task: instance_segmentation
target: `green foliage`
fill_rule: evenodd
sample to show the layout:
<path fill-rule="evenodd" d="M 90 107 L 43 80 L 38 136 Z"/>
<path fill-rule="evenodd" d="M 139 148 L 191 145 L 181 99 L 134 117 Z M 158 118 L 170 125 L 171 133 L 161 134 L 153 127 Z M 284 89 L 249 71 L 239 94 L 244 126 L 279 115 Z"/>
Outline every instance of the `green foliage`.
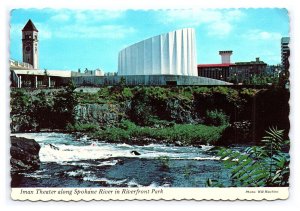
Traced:
<path fill-rule="evenodd" d="M 278 89 L 242 89 L 223 86 L 216 87 L 192 86 L 160 87 L 148 86 L 150 87 L 138 86 L 133 88 L 124 86 L 124 85 L 101 87 L 97 93 L 73 93 L 75 86 L 71 83 L 66 89 L 51 92 L 47 91 L 36 94 L 39 90 L 36 90 L 34 94 L 27 90 L 19 89 L 13 90 L 11 94 L 12 122 L 12 126 L 21 123 L 23 130 L 32 130 L 42 128 L 54 128 L 63 129 L 67 123 L 74 124 L 74 116 L 73 109 L 76 104 L 116 104 L 123 116 L 122 117 L 128 119 L 141 127 L 145 126 L 159 129 L 172 127 L 176 124 L 184 124 L 191 123 L 195 124 L 204 123 L 213 126 L 217 126 L 228 125 L 228 121 L 232 127 L 228 127 L 228 134 L 234 134 L 235 137 L 225 136 L 224 143 L 229 140 L 234 140 L 235 143 L 249 141 L 247 140 L 260 141 L 265 129 L 270 125 L 275 125 L 288 131 L 289 123 L 288 118 L 289 108 L 288 104 L 289 94 L 288 90 Z M 249 122 L 249 127 L 245 130 L 241 130 L 234 126 L 244 122 Z M 140 135 L 146 131 L 139 131 Z M 113 125 L 118 129 L 119 125 Z M 246 134 L 242 135 L 236 136 L 236 134 Z M 287 131 L 284 137 L 287 138 Z"/>
<path fill-rule="evenodd" d="M 227 87 L 223 86 L 217 86 L 212 88 L 213 93 L 218 96 L 220 95 L 225 97 L 228 102 L 232 103 L 237 106 L 238 106 L 240 102 L 240 98 L 239 93 L 237 90 Z"/>
<path fill-rule="evenodd" d="M 251 97 L 256 96 L 254 95 L 258 92 L 257 91 L 256 89 L 242 88 L 241 92 L 239 93 L 243 96 L 247 96 Z"/>
<path fill-rule="evenodd" d="M 253 187 L 265 186 L 268 173 L 265 169 L 265 165 L 263 165 L 263 163 L 257 161 L 246 154 L 228 149 L 222 149 L 218 152 L 218 156 L 219 154 L 221 160 L 223 160 L 224 164 L 225 167 L 231 169 L 231 178 L 233 181 L 234 186 L 241 187 Z"/>
<path fill-rule="evenodd" d="M 169 89 L 160 87 L 148 87 L 143 89 L 145 90 L 143 91 L 147 97 L 157 101 L 160 100 L 166 100 L 169 94 Z"/>
<path fill-rule="evenodd" d="M 271 84 L 274 85 L 278 85 L 279 81 L 279 77 L 275 76 L 258 75 L 254 75 L 249 78 L 249 79 L 244 81 L 243 83 L 247 85 L 251 84 L 252 85 L 267 85 Z"/>
<path fill-rule="evenodd" d="M 31 96 L 28 94 L 22 89 L 18 89 L 15 91 L 11 92 L 11 99 L 10 103 L 12 110 L 11 109 L 11 114 L 22 114 L 22 113 L 27 111 L 29 105 L 31 105 L 33 100 Z"/>
<path fill-rule="evenodd" d="M 70 87 L 69 85 L 66 89 L 59 91 L 53 99 L 53 104 L 52 108 L 50 112 L 52 113 L 52 128 L 58 128 L 63 129 L 67 126 L 67 122 L 73 124 L 75 120 L 74 107 L 78 104 L 76 96 L 73 92 L 74 88 L 71 83 Z"/>
<path fill-rule="evenodd" d="M 84 103 L 115 104 L 124 105 L 125 113 L 130 120 L 141 126 L 160 127 L 164 124 L 157 124 L 158 120 L 171 122 L 173 121 L 179 124 L 193 122 L 202 123 L 206 121 L 213 125 L 219 125 L 217 119 L 224 123 L 221 115 L 212 120 L 211 117 L 215 111 L 221 111 L 227 116 L 231 125 L 237 122 L 243 122 L 248 121 L 252 127 L 247 131 L 240 131 L 245 134 L 233 140 L 243 142 L 250 139 L 256 141 L 260 141 L 264 133 L 270 124 L 278 126 L 288 131 L 288 104 L 289 94 L 286 90 L 276 89 L 268 89 L 234 88 L 225 86 L 207 87 L 201 86 L 173 87 L 135 86 L 137 87 L 116 86 L 111 87 L 103 87 L 96 93 L 77 93 L 79 103 Z M 275 110 L 279 116 L 273 115 Z M 254 135 L 253 130 L 255 130 L 255 135 Z"/>
<path fill-rule="evenodd" d="M 76 123 L 73 125 L 69 123 L 66 126 L 66 130 L 70 132 L 93 132 L 98 130 L 99 129 L 98 125 L 93 124 L 89 123 L 86 124 Z"/>
<path fill-rule="evenodd" d="M 180 95 L 178 96 L 182 96 L 183 99 L 193 99 L 193 88 L 189 86 L 190 87 L 184 87 L 184 88 L 180 90 Z"/>
<path fill-rule="evenodd" d="M 234 186 L 240 187 L 244 187 L 285 186 L 289 186 L 289 163 L 290 161 L 288 153 L 282 152 L 282 149 L 290 143 L 287 141 L 283 141 L 283 130 L 279 130 L 276 128 L 270 128 L 267 132 L 266 130 L 267 135 L 263 139 L 263 146 L 257 146 L 248 148 L 243 152 L 234 151 L 230 149 L 224 149 L 219 150 L 218 154 L 223 161 L 225 167 L 231 170 L 231 177 Z"/>
<path fill-rule="evenodd" d="M 10 116 L 11 114 L 11 122 L 10 126 L 12 131 L 28 131 L 36 128 L 36 121 L 34 117 L 35 116 L 34 107 L 32 106 L 35 99 L 24 90 L 22 89 L 18 89 L 16 90 L 11 92 L 11 99 L 10 103 L 11 109 Z"/>
<path fill-rule="evenodd" d="M 57 129 L 65 129 L 66 123 L 74 123 L 74 117 L 73 108 L 77 105 L 77 101 L 76 97 L 73 93 L 74 88 L 71 85 L 59 91 L 53 92 L 40 90 L 35 93 L 28 92 L 21 89 L 12 92 L 11 97 L 11 107 L 13 108 L 11 112 L 12 121 L 11 126 L 13 128 L 18 125 L 20 131 L 39 130 L 44 128 Z"/>
<path fill-rule="evenodd" d="M 221 110 L 215 110 L 209 111 L 209 109 L 206 113 L 206 116 L 205 123 L 209 125 L 216 126 L 228 126 L 229 124 L 229 117 Z"/>
<path fill-rule="evenodd" d="M 284 132 L 284 130 L 279 130 L 276 128 L 272 127 L 268 130 L 270 131 L 266 131 L 267 135 L 263 137 L 262 141 L 264 144 L 264 146 L 268 152 L 269 155 L 272 155 L 273 153 L 273 151 L 281 151 L 285 143 L 283 138 Z"/>
<path fill-rule="evenodd" d="M 104 87 L 100 88 L 100 89 L 97 94 L 98 94 L 98 97 L 102 98 L 106 98 L 110 96 L 110 91 L 108 87 Z"/>
<path fill-rule="evenodd" d="M 122 90 L 122 97 L 124 100 L 131 99 L 133 96 L 132 90 L 130 88 L 126 87 Z"/>
<path fill-rule="evenodd" d="M 202 125 L 178 124 L 169 127 L 159 128 L 141 127 L 136 125 L 132 122 L 125 120 L 120 123 L 118 127 L 108 128 L 101 130 L 95 132 L 91 134 L 92 137 L 101 140 L 116 142 L 129 142 L 134 138 L 140 140 L 142 144 L 145 138 L 150 138 L 154 139 L 158 141 L 162 141 L 170 143 L 174 143 L 179 140 L 182 144 L 187 145 L 213 144 L 219 140 L 225 127 L 218 127 Z"/>
<path fill-rule="evenodd" d="M 212 89 L 207 87 L 197 87 L 193 89 L 193 93 L 196 94 L 211 94 L 212 93 Z"/>
<path fill-rule="evenodd" d="M 92 137 L 101 140 L 116 142 L 124 142 L 130 139 L 130 132 L 126 130 L 119 128 L 106 128 L 105 130 L 101 130 L 94 132 L 96 133 L 91 134 Z"/>

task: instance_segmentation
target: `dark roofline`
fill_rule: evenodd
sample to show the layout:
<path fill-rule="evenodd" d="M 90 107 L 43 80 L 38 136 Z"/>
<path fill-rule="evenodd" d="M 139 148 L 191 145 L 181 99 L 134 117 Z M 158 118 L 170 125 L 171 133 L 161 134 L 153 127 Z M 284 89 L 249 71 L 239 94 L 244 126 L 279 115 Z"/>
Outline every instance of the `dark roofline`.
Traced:
<path fill-rule="evenodd" d="M 31 20 L 30 18 L 22 30 L 23 31 L 34 31 L 38 32 L 37 28 L 35 26 Z"/>
<path fill-rule="evenodd" d="M 252 61 L 248 62 L 236 62 L 235 65 L 266 65 L 268 64 L 262 61 L 257 61 L 259 62 L 255 61 Z"/>
<path fill-rule="evenodd" d="M 199 64 L 196 66 L 201 68 L 202 67 L 229 67 L 235 65 L 232 63 L 222 63 L 224 64 L 220 63 L 222 64 Z"/>

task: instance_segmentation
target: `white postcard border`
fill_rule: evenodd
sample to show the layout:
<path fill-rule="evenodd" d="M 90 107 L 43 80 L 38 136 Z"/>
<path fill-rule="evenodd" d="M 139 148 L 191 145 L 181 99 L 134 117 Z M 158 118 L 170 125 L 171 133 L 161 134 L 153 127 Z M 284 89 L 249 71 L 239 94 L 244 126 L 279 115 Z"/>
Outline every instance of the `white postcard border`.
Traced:
<path fill-rule="evenodd" d="M 18 200 L 22 201 L 26 200 L 35 201 L 47 201 L 51 200 L 58 201 L 86 201 L 97 200 L 95 201 L 104 200 L 104 201 L 111 200 L 188 200 L 264 200 L 284 200 L 289 198 L 289 187 L 260 187 L 256 188 L 252 187 L 238 188 L 167 188 L 143 188 L 92 188 L 86 187 L 88 188 L 12 188 L 11 196 L 13 200 Z"/>

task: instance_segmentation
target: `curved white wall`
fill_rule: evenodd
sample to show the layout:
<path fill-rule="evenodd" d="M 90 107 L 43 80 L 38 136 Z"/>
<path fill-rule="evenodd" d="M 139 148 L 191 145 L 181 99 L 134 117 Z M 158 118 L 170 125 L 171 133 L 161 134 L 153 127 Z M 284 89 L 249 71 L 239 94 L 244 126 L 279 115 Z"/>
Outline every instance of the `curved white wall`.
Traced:
<path fill-rule="evenodd" d="M 196 52 L 195 37 L 195 31 L 191 28 L 186 28 L 184 29 L 178 30 L 150 38 L 132 45 L 120 51 L 118 60 L 118 75 L 182 75 L 197 76 Z"/>

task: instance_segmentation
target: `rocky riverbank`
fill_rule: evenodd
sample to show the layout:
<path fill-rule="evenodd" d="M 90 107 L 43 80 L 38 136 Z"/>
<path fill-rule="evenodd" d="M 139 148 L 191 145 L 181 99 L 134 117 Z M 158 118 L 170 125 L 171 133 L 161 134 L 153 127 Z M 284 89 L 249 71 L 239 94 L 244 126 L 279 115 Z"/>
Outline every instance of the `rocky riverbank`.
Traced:
<path fill-rule="evenodd" d="M 10 151 L 11 157 L 10 161 L 11 165 L 11 173 L 14 173 L 22 171 L 34 170 L 38 169 L 40 165 L 40 161 L 39 156 L 40 146 L 36 141 L 32 139 L 28 139 L 14 136 L 11 136 L 11 146 Z"/>
<path fill-rule="evenodd" d="M 174 139 L 191 138 L 197 140 L 204 135 L 199 134 L 195 137 L 191 137 L 195 130 L 188 131 L 182 129 L 191 125 L 202 127 L 207 126 L 205 131 L 214 127 L 223 127 L 222 133 L 217 132 L 217 140 L 220 144 L 239 143 L 260 142 L 265 130 L 272 126 L 284 129 L 286 139 L 289 131 L 289 121 L 288 117 L 289 111 L 289 94 L 288 90 L 277 88 L 263 88 L 199 87 L 126 87 L 120 86 L 98 88 L 96 92 L 81 92 L 81 88 L 77 93 L 70 87 L 65 89 L 50 91 L 39 90 L 35 92 L 24 89 L 14 90 L 11 94 L 11 132 L 38 132 L 45 131 L 95 133 L 94 137 L 104 140 L 111 140 L 128 141 L 136 138 L 138 143 L 140 139 L 169 140 L 174 141 Z M 205 142 L 213 133 L 209 131 L 200 143 Z M 133 123 L 133 129 L 123 124 L 124 120 Z M 173 135 L 174 129 L 178 129 L 178 136 Z M 190 141 L 185 141 L 185 144 L 190 144 Z"/>

